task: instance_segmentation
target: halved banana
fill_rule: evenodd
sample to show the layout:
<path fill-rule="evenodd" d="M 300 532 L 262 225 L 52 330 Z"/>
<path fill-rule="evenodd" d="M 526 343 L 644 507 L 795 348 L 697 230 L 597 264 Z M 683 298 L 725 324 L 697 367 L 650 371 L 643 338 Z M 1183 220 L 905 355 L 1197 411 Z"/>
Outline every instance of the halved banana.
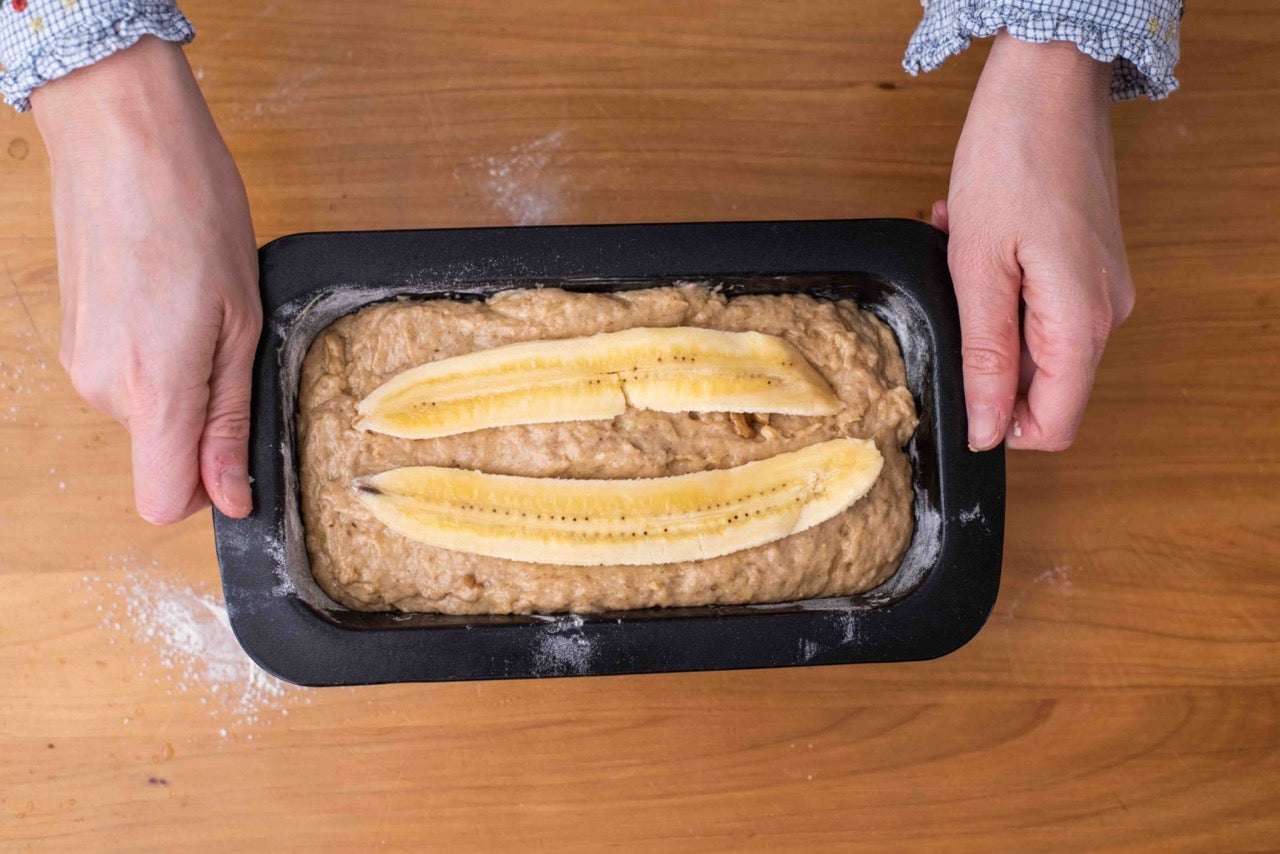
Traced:
<path fill-rule="evenodd" d="M 716 557 L 771 542 L 815 526 L 845 510 L 870 490 L 884 463 L 872 441 L 841 438 L 729 469 L 650 479 L 588 480 L 519 477 L 440 467 L 402 467 L 355 481 L 363 502 L 380 521 L 399 534 L 441 548 L 518 561 L 577 566 L 660 564 Z"/>
<path fill-rule="evenodd" d="M 506 425 L 613 418 L 631 407 L 669 412 L 689 411 L 756 412 L 826 416 L 839 411 L 840 402 L 825 380 L 792 345 L 780 338 L 755 332 L 730 332 L 689 327 L 633 329 L 578 338 L 517 343 L 432 362 L 405 371 L 380 386 L 359 403 L 356 427 L 402 438 L 426 439 Z"/>

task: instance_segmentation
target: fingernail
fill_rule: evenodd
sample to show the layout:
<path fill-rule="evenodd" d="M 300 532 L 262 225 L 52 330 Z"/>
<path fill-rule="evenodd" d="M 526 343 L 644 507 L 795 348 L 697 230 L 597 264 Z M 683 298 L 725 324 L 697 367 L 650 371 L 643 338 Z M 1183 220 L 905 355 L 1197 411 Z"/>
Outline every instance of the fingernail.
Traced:
<path fill-rule="evenodd" d="M 1000 414 L 997 408 L 989 404 L 974 404 L 967 408 L 968 421 L 969 445 L 971 450 L 977 451 L 986 450 L 998 444 L 1001 437 L 1001 421 Z"/>
<path fill-rule="evenodd" d="M 249 480 L 246 468 L 237 466 L 223 469 L 219 479 L 219 485 L 224 501 L 230 510 L 243 515 L 248 513 L 252 508 L 252 501 Z"/>

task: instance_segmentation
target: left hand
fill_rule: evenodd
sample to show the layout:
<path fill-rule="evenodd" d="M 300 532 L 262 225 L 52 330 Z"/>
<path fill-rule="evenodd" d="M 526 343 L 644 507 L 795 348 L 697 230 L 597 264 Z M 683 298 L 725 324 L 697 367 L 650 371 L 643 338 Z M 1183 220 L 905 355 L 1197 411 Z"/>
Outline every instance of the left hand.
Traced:
<path fill-rule="evenodd" d="M 252 367 L 261 323 L 256 246 L 244 187 L 179 46 L 147 36 L 131 47 L 40 87 L 32 96 L 33 110 L 50 154 L 63 324 L 60 356 L 78 392 L 98 410 L 124 424 L 131 433 L 135 498 L 139 514 L 155 524 L 174 523 L 212 502 L 226 515 L 241 518 L 252 509 L 247 449 Z"/>
<path fill-rule="evenodd" d="M 984 451 L 1007 439 L 1008 447 L 1054 451 L 1067 448 L 1075 438 L 1108 336 L 1133 310 L 1134 292 L 1120 227 L 1114 158 L 1108 116 L 1111 66 L 1091 59 L 1069 43 L 1032 44 L 1015 40 L 1002 30 L 997 36 L 973 98 L 953 162 L 948 200 L 934 204 L 933 224 L 950 233 L 948 259 L 959 305 L 969 447 Z"/>

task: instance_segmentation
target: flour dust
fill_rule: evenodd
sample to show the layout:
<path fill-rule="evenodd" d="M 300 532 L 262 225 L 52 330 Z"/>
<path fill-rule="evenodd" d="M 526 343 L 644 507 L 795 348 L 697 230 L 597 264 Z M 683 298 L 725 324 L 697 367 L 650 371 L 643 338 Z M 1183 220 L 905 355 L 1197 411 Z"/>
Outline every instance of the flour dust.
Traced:
<path fill-rule="evenodd" d="M 122 639 L 133 639 L 141 649 L 137 660 L 139 676 L 164 687 L 166 694 L 194 696 L 218 724 L 220 737 L 228 738 L 228 728 L 241 729 L 270 724 L 289 713 L 289 706 L 312 701 L 299 689 L 270 676 L 247 657 L 233 634 L 225 606 L 217 596 L 196 590 L 181 581 L 165 577 L 157 561 L 146 564 L 132 554 L 107 556 L 107 568 L 114 580 L 97 575 L 83 575 L 86 604 L 95 606 L 100 617 L 99 627 L 109 633 L 108 643 L 113 645 Z"/>
<path fill-rule="evenodd" d="M 509 217 L 512 223 L 518 225 L 538 225 L 562 220 L 568 187 L 568 174 L 560 167 L 568 160 L 561 150 L 565 140 L 565 131 L 558 129 L 531 141 L 512 146 L 507 152 L 495 156 L 472 159 L 469 166 L 480 175 L 487 203 Z"/>

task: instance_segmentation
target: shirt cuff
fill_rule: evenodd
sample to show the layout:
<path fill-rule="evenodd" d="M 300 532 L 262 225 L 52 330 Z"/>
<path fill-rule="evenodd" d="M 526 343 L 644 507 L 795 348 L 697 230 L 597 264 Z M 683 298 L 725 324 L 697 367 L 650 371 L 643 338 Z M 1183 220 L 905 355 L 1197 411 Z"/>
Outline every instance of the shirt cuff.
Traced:
<path fill-rule="evenodd" d="M 966 49 L 974 37 L 991 37 L 1001 28 L 1020 40 L 1036 43 L 1070 41 L 1091 58 L 1113 64 L 1111 98 L 1118 101 L 1146 95 L 1153 99 L 1164 98 L 1179 85 L 1172 72 L 1178 60 L 1182 0 L 1025 0 L 1021 2 L 984 2 L 980 0 L 924 0 L 925 15 L 911 39 L 902 66 L 912 75 L 937 69 L 945 59 Z"/>
<path fill-rule="evenodd" d="M 131 46 L 144 36 L 151 35 L 166 41 L 187 44 L 195 37 L 194 28 L 173 2 L 161 0 L 57 0 L 53 2 L 30 0 L 20 6 L 5 1 L 0 12 L 0 59 L 5 67 L 0 77 L 0 90 L 5 102 L 21 112 L 29 108 L 29 95 L 36 87 L 101 60 L 118 51 Z"/>

